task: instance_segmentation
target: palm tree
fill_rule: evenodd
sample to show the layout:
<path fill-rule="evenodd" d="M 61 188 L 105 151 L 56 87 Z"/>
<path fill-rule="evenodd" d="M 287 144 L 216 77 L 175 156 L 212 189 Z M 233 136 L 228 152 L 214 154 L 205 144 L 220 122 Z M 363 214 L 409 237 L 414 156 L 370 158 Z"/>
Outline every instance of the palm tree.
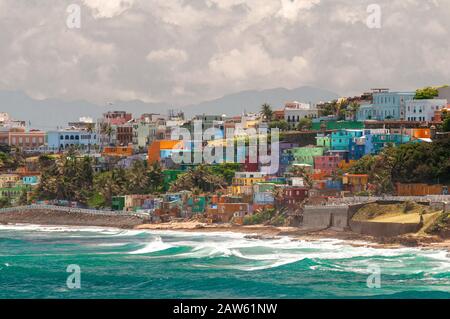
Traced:
<path fill-rule="evenodd" d="M 352 115 L 353 120 L 356 120 L 356 116 L 360 108 L 360 104 L 359 104 L 356 102 L 351 102 L 348 107 L 349 114 Z"/>
<path fill-rule="evenodd" d="M 284 198 L 284 189 L 281 187 L 280 187 L 277 186 L 272 189 L 272 193 L 274 200 L 274 205 L 276 210 L 279 211 L 279 210 L 282 206 L 282 205 Z"/>
<path fill-rule="evenodd" d="M 261 114 L 262 114 L 265 121 L 267 122 L 271 120 L 273 116 L 273 112 L 271 106 L 269 104 L 265 103 L 264 103 L 261 108 Z"/>
<path fill-rule="evenodd" d="M 211 172 L 210 168 L 205 165 L 201 165 L 193 169 L 190 170 L 184 174 L 179 176 L 175 182 L 171 185 L 171 191 L 191 190 L 196 187 L 200 189 L 204 192 L 212 192 L 218 189 L 224 189 L 226 182 L 223 177 L 216 175 Z"/>

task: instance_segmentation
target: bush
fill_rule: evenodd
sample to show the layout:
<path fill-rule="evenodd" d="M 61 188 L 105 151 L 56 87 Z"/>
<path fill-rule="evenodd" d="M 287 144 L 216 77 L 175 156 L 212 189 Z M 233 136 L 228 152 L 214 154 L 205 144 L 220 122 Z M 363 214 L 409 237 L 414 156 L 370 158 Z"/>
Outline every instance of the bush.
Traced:
<path fill-rule="evenodd" d="M 274 217 L 276 212 L 275 209 L 265 209 L 252 215 L 244 218 L 244 225 L 252 225 L 261 224 L 265 223 L 269 221 Z"/>
<path fill-rule="evenodd" d="M 448 213 L 442 213 L 433 224 L 433 225 L 426 230 L 427 233 L 432 234 L 437 234 L 442 231 L 446 229 L 450 223 L 450 213 L 446 212 Z"/>

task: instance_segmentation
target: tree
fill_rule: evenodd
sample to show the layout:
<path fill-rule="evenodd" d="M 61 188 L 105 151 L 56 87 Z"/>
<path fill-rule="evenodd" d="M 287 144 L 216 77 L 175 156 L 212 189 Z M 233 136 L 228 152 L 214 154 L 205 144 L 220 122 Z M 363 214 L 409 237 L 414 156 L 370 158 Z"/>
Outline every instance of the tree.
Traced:
<path fill-rule="evenodd" d="M 301 118 L 299 122 L 297 128 L 300 130 L 307 130 L 311 129 L 312 125 L 312 120 L 309 118 Z"/>
<path fill-rule="evenodd" d="M 269 124 L 269 128 L 277 128 L 283 131 L 289 130 L 289 124 L 284 120 L 280 120 L 278 121 L 271 121 Z"/>
<path fill-rule="evenodd" d="M 170 189 L 172 191 L 193 190 L 191 189 L 197 188 L 204 192 L 213 192 L 219 189 L 223 189 L 226 184 L 224 178 L 215 174 L 211 172 L 210 168 L 205 165 L 200 165 L 195 168 L 190 170 L 186 173 L 178 176 L 177 180 L 173 183 Z"/>
<path fill-rule="evenodd" d="M 277 211 L 283 208 L 284 208 L 283 203 L 285 202 L 284 199 L 284 189 L 281 187 L 276 186 L 272 189 L 272 193 L 274 200 L 274 204 L 275 208 Z"/>
<path fill-rule="evenodd" d="M 426 88 L 418 89 L 416 91 L 415 99 L 419 100 L 424 99 L 433 99 L 433 98 L 438 96 L 439 95 L 438 88 L 436 87 L 424 87 Z"/>
<path fill-rule="evenodd" d="M 233 179 L 235 175 L 235 172 L 240 170 L 241 166 L 239 163 L 222 163 L 220 164 L 211 166 L 210 169 L 212 173 L 224 179 L 225 180 L 227 184 L 231 184 Z"/>
<path fill-rule="evenodd" d="M 445 132 L 450 132 L 450 116 L 446 116 L 443 122 L 442 126 L 442 130 Z"/>
<path fill-rule="evenodd" d="M 360 104 L 356 102 L 351 102 L 348 107 L 347 110 L 349 115 L 351 115 L 353 120 L 356 120 L 356 116 L 360 108 Z"/>
<path fill-rule="evenodd" d="M 164 176 L 160 165 L 159 162 L 154 162 L 156 163 L 151 164 L 147 171 L 147 178 L 148 188 L 151 193 L 158 193 L 162 191 L 164 186 Z"/>
<path fill-rule="evenodd" d="M 265 103 L 264 103 L 261 108 L 261 114 L 262 114 L 265 121 L 269 121 L 271 120 L 273 116 L 273 112 L 271 106 L 269 104 Z"/>
<path fill-rule="evenodd" d="M 133 162 L 131 169 L 128 172 L 127 177 L 128 183 L 127 188 L 129 193 L 136 194 L 144 194 L 149 191 L 149 186 L 147 172 L 146 162 L 141 160 L 137 160 Z"/>

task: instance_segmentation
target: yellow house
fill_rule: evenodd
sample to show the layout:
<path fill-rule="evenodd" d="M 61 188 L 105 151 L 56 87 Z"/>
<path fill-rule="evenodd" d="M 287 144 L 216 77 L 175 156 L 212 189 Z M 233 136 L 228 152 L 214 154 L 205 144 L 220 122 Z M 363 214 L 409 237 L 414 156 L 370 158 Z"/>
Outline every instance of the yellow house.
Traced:
<path fill-rule="evenodd" d="M 251 195 L 253 191 L 253 184 L 263 182 L 267 179 L 264 173 L 258 172 L 236 172 L 232 182 L 232 186 L 231 187 L 233 195 L 240 195 L 244 194 L 247 195 Z"/>
<path fill-rule="evenodd" d="M 0 174 L 0 188 L 9 187 L 13 186 L 14 185 L 21 179 L 19 174 Z"/>

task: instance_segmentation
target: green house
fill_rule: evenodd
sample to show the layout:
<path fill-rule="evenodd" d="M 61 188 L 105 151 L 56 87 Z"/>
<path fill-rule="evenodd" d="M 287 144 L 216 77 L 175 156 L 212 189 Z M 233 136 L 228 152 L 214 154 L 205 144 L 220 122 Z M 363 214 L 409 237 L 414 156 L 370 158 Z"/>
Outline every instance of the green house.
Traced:
<path fill-rule="evenodd" d="M 125 197 L 123 196 L 116 196 L 112 198 L 112 204 L 111 206 L 112 210 L 117 211 L 123 211 L 125 206 Z"/>
<path fill-rule="evenodd" d="M 10 187 L 6 187 L 0 188 L 0 198 L 9 198 L 10 202 L 14 204 L 18 201 L 24 191 L 30 191 L 31 189 L 32 188 L 28 185 L 24 184 L 17 184 L 17 185 Z"/>
<path fill-rule="evenodd" d="M 314 157 L 319 156 L 323 156 L 324 152 L 324 148 L 322 147 L 307 146 L 307 147 L 294 148 L 293 147 L 292 152 L 294 159 L 294 163 L 297 164 L 305 164 L 313 166 L 314 164 Z"/>
<path fill-rule="evenodd" d="M 329 135 L 319 134 L 318 134 L 316 138 L 316 146 L 321 147 L 322 147 L 327 150 L 329 150 L 331 147 L 331 138 Z"/>
<path fill-rule="evenodd" d="M 312 130 L 321 130 L 322 128 L 322 124 L 325 124 L 327 130 L 332 130 L 353 129 L 364 129 L 364 122 L 356 121 L 324 121 L 320 122 L 317 122 L 312 124 Z"/>
<path fill-rule="evenodd" d="M 192 209 L 192 213 L 197 213 L 197 214 L 205 212 L 208 202 L 207 198 L 204 196 L 196 196 L 194 197 L 190 197 L 187 202 L 188 206 L 190 206 Z"/>

